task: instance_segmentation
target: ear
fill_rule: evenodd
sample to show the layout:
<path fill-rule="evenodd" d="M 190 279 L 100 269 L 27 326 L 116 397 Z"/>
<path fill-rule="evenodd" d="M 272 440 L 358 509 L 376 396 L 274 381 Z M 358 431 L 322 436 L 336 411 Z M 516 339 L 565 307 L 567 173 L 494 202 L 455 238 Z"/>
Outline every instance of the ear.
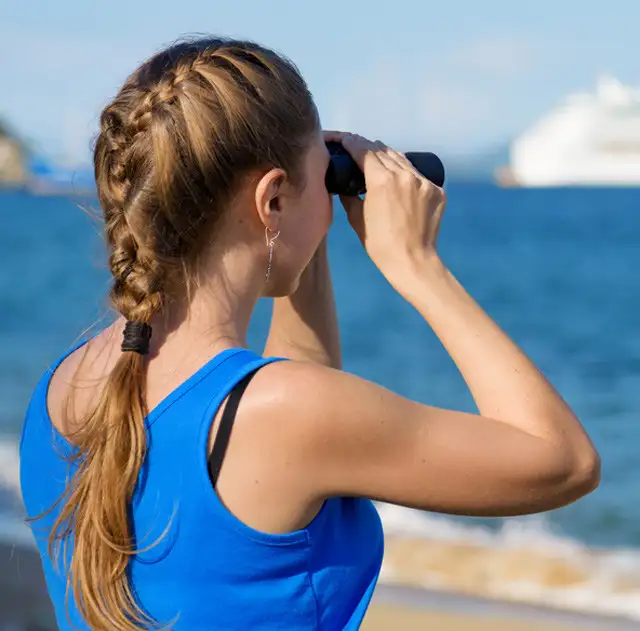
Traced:
<path fill-rule="evenodd" d="M 276 232 L 279 228 L 282 216 L 283 206 L 283 199 L 287 180 L 286 173 L 281 169 L 275 168 L 270 170 L 261 177 L 257 184 L 255 191 L 255 199 L 256 209 L 263 225 L 272 231 Z"/>

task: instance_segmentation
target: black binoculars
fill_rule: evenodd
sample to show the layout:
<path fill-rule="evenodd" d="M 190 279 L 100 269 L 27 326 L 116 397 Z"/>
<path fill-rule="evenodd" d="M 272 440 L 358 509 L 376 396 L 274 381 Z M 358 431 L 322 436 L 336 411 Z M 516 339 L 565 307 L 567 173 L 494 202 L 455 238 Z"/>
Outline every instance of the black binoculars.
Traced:
<path fill-rule="evenodd" d="M 330 194 L 353 196 L 362 194 L 366 192 L 364 175 L 354 160 L 338 141 L 330 141 L 326 143 L 330 155 L 330 160 L 325 179 L 327 189 Z M 434 184 L 441 187 L 445 179 L 444 167 L 440 159 L 432 152 L 408 152 L 404 155 L 422 175 Z"/>

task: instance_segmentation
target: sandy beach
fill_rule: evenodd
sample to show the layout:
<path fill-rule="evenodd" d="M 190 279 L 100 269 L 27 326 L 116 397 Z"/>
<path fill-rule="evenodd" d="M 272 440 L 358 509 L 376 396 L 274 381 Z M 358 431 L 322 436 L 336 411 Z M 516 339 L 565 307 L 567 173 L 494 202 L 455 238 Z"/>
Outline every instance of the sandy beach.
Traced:
<path fill-rule="evenodd" d="M 362 631 L 384 631 L 399 628 L 405 631 L 431 630 L 440 631 L 637 631 L 639 623 L 620 618 L 586 615 L 547 608 L 503 602 L 489 599 L 469 597 L 447 592 L 441 592 L 406 586 L 380 583 L 378 587 L 368 614 L 362 627 Z"/>
<path fill-rule="evenodd" d="M 443 631 L 591 631 L 637 631 L 638 623 L 613 618 L 593 616 L 479 598 L 400 585 L 380 583 L 362 629 L 366 631 L 383 631 L 394 629 L 409 631 L 425 629 Z M 43 585 L 39 560 L 34 548 L 0 542 L 0 611 L 2 615 L 0 630 L 9 629 L 17 631 L 52 631 L 56 629 L 47 595 Z"/>
<path fill-rule="evenodd" d="M 392 629 L 401 629 L 405 631 L 431 630 L 450 631 L 578 631 L 587 627 L 569 626 L 560 626 L 528 621 L 485 619 L 479 620 L 470 615 L 441 612 L 423 612 L 395 606 L 380 606 L 372 608 L 362 628 L 363 631 L 386 631 Z M 595 629 L 598 627 L 589 627 Z"/>

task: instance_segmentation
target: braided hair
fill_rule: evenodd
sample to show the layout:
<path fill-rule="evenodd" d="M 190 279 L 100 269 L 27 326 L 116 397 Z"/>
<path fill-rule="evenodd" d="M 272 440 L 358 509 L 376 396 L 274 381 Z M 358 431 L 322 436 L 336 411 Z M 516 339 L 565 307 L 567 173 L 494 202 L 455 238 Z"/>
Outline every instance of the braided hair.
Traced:
<path fill-rule="evenodd" d="M 129 77 L 111 103 L 103 110 L 93 158 L 113 281 L 109 296 L 115 309 L 139 331 L 148 332 L 153 318 L 188 285 L 204 248 L 215 236 L 215 228 L 245 174 L 262 168 L 282 168 L 294 183 L 302 178 L 302 156 L 318 126 L 317 113 L 306 84 L 293 64 L 267 48 L 245 41 L 213 38 L 182 41 L 152 57 Z M 49 550 L 72 534 L 70 559 L 65 569 L 70 594 L 87 626 L 98 631 L 134 631 L 167 622 L 151 620 L 136 600 L 126 568 L 137 551 L 132 540 L 130 509 L 146 454 L 146 359 L 135 345 L 127 344 L 108 378 L 95 408 L 82 421 L 76 440 L 75 470 L 51 533 Z"/>

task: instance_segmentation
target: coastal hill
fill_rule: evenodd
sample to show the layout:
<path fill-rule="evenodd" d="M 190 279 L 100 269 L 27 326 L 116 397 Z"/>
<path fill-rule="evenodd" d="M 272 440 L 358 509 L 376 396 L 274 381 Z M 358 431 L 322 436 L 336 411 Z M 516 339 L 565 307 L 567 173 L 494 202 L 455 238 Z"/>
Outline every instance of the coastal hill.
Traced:
<path fill-rule="evenodd" d="M 0 118 L 0 186 L 5 185 L 16 186 L 23 185 L 26 181 L 28 176 L 26 163 L 27 159 L 27 150 L 24 144 L 11 131 L 6 123 Z"/>
<path fill-rule="evenodd" d="M 90 165 L 80 164 L 66 164 L 53 160 L 36 150 L 21 138 L 20 134 L 12 130 L 11 126 L 0 118 L 0 187 L 20 188 L 38 195 L 95 195 L 95 187 L 93 171 Z"/>

